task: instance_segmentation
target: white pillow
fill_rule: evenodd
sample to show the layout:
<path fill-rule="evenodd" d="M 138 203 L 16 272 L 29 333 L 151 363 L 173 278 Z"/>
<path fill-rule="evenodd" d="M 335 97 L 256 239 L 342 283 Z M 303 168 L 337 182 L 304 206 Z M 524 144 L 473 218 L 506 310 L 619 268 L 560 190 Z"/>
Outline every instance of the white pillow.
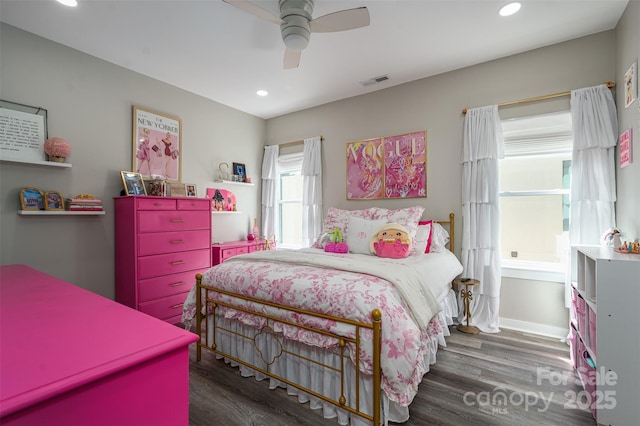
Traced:
<path fill-rule="evenodd" d="M 350 253 L 354 253 L 371 255 L 373 254 L 370 250 L 370 240 L 373 234 L 377 232 L 380 228 L 388 222 L 385 219 L 371 220 L 349 215 L 346 241 Z"/>
<path fill-rule="evenodd" d="M 431 233 L 432 222 L 428 224 L 418 225 L 416 233 L 415 242 L 416 246 L 414 251 L 416 255 L 420 255 L 425 254 Z"/>
<path fill-rule="evenodd" d="M 441 252 L 447 250 L 446 245 L 449 241 L 449 234 L 444 227 L 438 223 L 433 222 L 433 229 L 431 247 L 431 252 Z"/>

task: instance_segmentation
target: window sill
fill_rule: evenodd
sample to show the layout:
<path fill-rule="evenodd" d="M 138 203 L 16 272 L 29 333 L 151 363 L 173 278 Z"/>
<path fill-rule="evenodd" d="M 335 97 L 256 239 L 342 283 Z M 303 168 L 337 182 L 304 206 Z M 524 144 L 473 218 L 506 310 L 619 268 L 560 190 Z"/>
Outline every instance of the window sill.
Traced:
<path fill-rule="evenodd" d="M 551 263 L 503 260 L 502 263 L 501 276 L 504 278 L 513 278 L 552 282 L 564 283 L 566 274 L 566 265 Z"/>

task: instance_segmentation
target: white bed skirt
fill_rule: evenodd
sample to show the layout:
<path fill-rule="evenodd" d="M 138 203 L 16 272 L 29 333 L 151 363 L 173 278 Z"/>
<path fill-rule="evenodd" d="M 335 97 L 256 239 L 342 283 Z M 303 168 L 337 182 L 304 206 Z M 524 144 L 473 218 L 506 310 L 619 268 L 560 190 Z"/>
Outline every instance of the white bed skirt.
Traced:
<path fill-rule="evenodd" d="M 264 369 L 321 394 L 337 400 L 341 393 L 338 373 L 284 353 L 269 368 L 264 360 L 271 362 L 274 355 L 280 353 L 280 344 L 270 333 L 262 333 L 253 340 L 243 338 L 218 330 L 217 339 L 217 349 L 251 364 Z M 275 379 L 270 379 L 270 388 L 285 387 L 289 395 L 297 396 L 299 403 L 309 403 L 311 409 L 321 409 L 325 418 L 337 418 L 340 425 L 370 426 L 372 422 L 295 388 Z M 442 330 L 439 335 L 428 342 L 429 350 L 424 360 L 425 370 L 436 361 L 436 352 L 439 345 L 446 346 L 445 337 L 449 335 L 448 327 L 457 315 L 457 303 L 455 293 L 450 289 L 441 300 L 443 310 L 437 315 Z M 289 340 L 283 342 L 285 349 L 326 365 L 340 367 L 340 355 L 335 351 L 310 346 Z M 399 423 L 409 420 L 409 409 L 389 400 L 383 391 L 381 409 L 383 424 L 387 425 L 389 421 Z M 360 411 L 372 414 L 372 400 L 371 377 L 360 373 Z M 346 375 L 344 395 L 348 405 L 355 407 L 356 390 L 354 369 L 352 362 L 345 362 Z M 219 319 L 218 324 L 237 333 L 252 336 L 256 329 L 234 320 Z M 229 359 L 225 358 L 226 362 L 234 367 L 239 366 L 242 376 L 262 380 L 269 377 L 263 374 Z M 210 316 L 208 342 L 213 341 L 211 320 Z"/>

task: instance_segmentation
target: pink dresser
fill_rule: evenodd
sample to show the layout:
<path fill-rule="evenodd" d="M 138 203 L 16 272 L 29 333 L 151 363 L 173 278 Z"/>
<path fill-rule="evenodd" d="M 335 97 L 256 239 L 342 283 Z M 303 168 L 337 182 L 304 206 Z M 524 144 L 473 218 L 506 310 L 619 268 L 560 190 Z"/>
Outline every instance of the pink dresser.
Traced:
<path fill-rule="evenodd" d="M 211 204 L 209 199 L 141 196 L 130 196 L 126 197 L 115 197 L 115 262 L 116 282 L 115 293 L 116 301 L 155 317 L 174 324 L 180 322 L 183 303 L 190 289 L 195 283 L 195 275 L 208 269 L 211 265 Z"/>
<path fill-rule="evenodd" d="M 143 314 L 113 301 L 23 265 L 0 266 L 0 423 L 4 426 L 33 425 L 61 426 L 78 425 L 106 426 L 119 425 L 188 425 L 188 345 L 197 340 L 197 336 L 177 327 Z"/>

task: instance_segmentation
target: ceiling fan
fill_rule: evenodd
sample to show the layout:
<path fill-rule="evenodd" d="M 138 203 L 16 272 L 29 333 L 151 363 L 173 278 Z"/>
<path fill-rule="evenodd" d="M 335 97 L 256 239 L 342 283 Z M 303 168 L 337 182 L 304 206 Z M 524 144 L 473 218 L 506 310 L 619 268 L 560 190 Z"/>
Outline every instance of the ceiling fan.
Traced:
<path fill-rule="evenodd" d="M 279 25 L 281 29 L 282 38 L 286 47 L 283 64 L 285 69 L 297 68 L 300 62 L 301 52 L 308 45 L 311 33 L 322 33 L 344 31 L 368 26 L 370 22 L 369 12 L 366 7 L 353 8 L 332 13 L 313 19 L 312 15 L 314 6 L 313 0 L 279 0 L 280 18 L 246 0 L 222 0 L 225 2 L 241 9 L 257 17 Z"/>

